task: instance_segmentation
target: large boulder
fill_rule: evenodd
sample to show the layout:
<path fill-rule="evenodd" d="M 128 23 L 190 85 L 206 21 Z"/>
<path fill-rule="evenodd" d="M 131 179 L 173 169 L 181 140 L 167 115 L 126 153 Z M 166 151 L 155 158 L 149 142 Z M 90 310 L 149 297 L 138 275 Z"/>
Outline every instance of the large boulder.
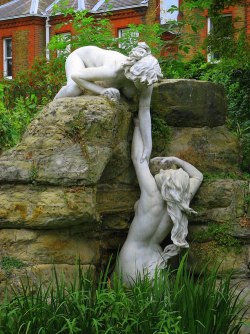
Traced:
<path fill-rule="evenodd" d="M 110 102 L 104 98 L 93 96 L 85 96 L 87 97 L 65 98 L 59 99 L 50 103 L 30 125 L 23 137 L 22 141 L 14 149 L 3 154 L 0 159 L 0 180 L 4 180 L 6 183 L 10 182 L 25 183 L 36 182 L 36 183 L 57 185 L 61 184 L 66 185 L 92 185 L 98 183 L 107 164 L 110 160 L 114 149 L 122 143 L 127 141 L 127 136 L 131 118 L 131 114 L 128 110 L 128 106 L 124 103 L 115 104 Z"/>
<path fill-rule="evenodd" d="M 188 161 L 194 165 L 205 173 L 225 173 L 229 176 L 234 174 L 239 173 L 239 164 L 240 160 L 239 147 L 239 142 L 235 135 L 233 134 L 224 126 L 209 127 L 187 128 L 189 127 L 181 128 L 172 128 L 172 135 L 171 142 L 166 150 L 167 155 L 174 155 L 179 157 L 184 160 Z"/>
<path fill-rule="evenodd" d="M 226 100 L 222 84 L 220 85 L 205 81 L 188 80 L 182 79 L 183 80 L 167 79 L 169 80 L 164 80 L 160 83 L 155 85 L 152 102 L 152 107 L 153 113 L 155 113 L 165 120 L 170 126 L 179 127 L 200 127 L 207 126 L 211 127 L 223 125 L 225 122 L 227 108 L 226 107 Z"/>

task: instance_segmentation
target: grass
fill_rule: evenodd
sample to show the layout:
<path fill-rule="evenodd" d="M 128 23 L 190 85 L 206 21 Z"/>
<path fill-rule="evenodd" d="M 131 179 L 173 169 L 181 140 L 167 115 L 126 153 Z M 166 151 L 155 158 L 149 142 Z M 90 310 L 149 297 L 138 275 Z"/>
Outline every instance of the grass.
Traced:
<path fill-rule="evenodd" d="M 111 283 L 107 277 L 107 273 L 103 274 L 98 282 L 94 282 L 90 275 L 82 273 L 80 267 L 73 283 L 67 284 L 63 277 L 58 277 L 55 270 L 54 275 L 54 283 L 46 287 L 41 283 L 37 285 L 30 283 L 22 284 L 21 292 L 15 292 L 14 297 L 6 300 L 0 306 L 0 334 L 57 334 L 61 333 L 106 334 L 209 334 L 237 334 L 241 325 L 243 308 L 238 295 L 235 295 L 236 287 L 230 287 L 230 276 L 217 282 L 217 269 L 209 273 L 205 271 L 197 278 L 187 267 L 186 257 L 185 256 L 176 272 L 164 271 L 158 273 L 153 282 L 147 277 L 142 279 L 138 278 L 133 287 L 127 288 L 123 286 L 121 280 L 114 278 Z"/>
<path fill-rule="evenodd" d="M 25 264 L 21 261 L 15 258 L 7 256 L 4 256 L 0 261 L 0 268 L 6 271 L 8 271 L 14 269 L 19 269 L 25 267 Z"/>

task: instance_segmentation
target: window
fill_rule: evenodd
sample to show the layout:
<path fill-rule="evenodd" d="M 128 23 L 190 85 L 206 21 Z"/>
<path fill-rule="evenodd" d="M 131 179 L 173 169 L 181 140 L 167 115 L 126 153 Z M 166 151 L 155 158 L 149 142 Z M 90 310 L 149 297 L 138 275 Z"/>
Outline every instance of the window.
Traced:
<path fill-rule="evenodd" d="M 12 77 L 12 39 L 10 38 L 5 38 L 3 41 L 3 55 L 4 55 L 3 59 L 4 63 L 3 65 L 4 73 L 4 77 L 11 79 Z"/>
<path fill-rule="evenodd" d="M 136 44 L 138 42 L 139 32 L 137 31 L 131 31 L 131 29 L 129 28 L 122 28 L 118 29 L 119 48 L 127 49 L 127 46 Z"/>
<path fill-rule="evenodd" d="M 168 20 L 169 21 L 177 21 L 178 12 L 179 0 L 160 0 L 160 23 L 162 24 L 166 24 Z"/>
<path fill-rule="evenodd" d="M 68 55 L 71 51 L 71 46 L 70 44 L 66 44 L 71 40 L 71 33 L 69 32 L 65 32 L 67 33 L 63 33 L 57 34 L 57 41 L 59 42 L 60 48 L 61 49 L 57 50 L 57 57 L 58 57 L 65 54 L 66 55 Z"/>
<path fill-rule="evenodd" d="M 233 37 L 233 28 L 232 15 L 221 15 L 217 17 L 212 18 L 208 18 L 207 22 L 208 38 L 208 51 L 207 60 L 210 62 L 218 62 L 221 57 L 221 51 L 225 48 L 230 47 L 230 42 Z"/>

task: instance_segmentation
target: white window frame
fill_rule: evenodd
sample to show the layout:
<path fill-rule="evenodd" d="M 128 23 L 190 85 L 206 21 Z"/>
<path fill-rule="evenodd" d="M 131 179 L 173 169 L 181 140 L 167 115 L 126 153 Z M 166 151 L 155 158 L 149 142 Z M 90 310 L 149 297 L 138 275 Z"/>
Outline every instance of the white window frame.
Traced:
<path fill-rule="evenodd" d="M 122 38 L 123 36 L 124 31 L 127 31 L 131 28 L 127 27 L 123 27 L 125 28 L 118 28 L 117 30 L 118 34 L 118 38 Z M 122 49 L 122 48 L 126 48 L 123 46 L 123 43 L 119 43 L 118 46 L 118 47 Z M 135 32 L 134 37 L 137 37 L 135 38 L 139 37 L 139 32 Z"/>
<path fill-rule="evenodd" d="M 220 61 L 220 59 L 215 59 L 214 57 L 214 53 L 208 50 L 207 53 L 207 61 L 211 63 L 219 63 Z M 211 17 L 207 17 L 207 34 L 209 35 L 211 31 L 213 28 L 212 19 Z M 226 16 L 232 17 L 232 14 L 222 14 L 219 16 L 228 17 Z"/>
<path fill-rule="evenodd" d="M 7 70 L 8 72 L 8 61 L 10 60 L 12 61 L 12 65 L 13 67 L 12 44 L 12 38 L 10 37 L 3 39 L 3 74 L 4 78 L 11 79 L 12 79 L 13 73 L 13 68 L 12 66 L 11 75 L 8 75 Z M 7 55 L 7 41 L 11 41 L 11 55 Z"/>
<path fill-rule="evenodd" d="M 66 53 L 69 54 L 71 51 L 71 46 L 72 45 L 68 44 L 65 50 L 57 50 L 57 57 Z M 71 37 L 71 35 L 72 37 L 71 32 L 62 32 L 64 33 L 60 33 L 56 35 L 59 36 L 63 38 L 65 41 L 66 39 L 66 37 L 69 36 Z"/>
<path fill-rule="evenodd" d="M 167 24 L 168 21 L 177 21 L 179 12 L 179 10 L 177 10 L 172 13 L 171 14 L 168 10 L 173 6 L 175 6 L 179 8 L 179 0 L 160 0 L 160 24 Z"/>

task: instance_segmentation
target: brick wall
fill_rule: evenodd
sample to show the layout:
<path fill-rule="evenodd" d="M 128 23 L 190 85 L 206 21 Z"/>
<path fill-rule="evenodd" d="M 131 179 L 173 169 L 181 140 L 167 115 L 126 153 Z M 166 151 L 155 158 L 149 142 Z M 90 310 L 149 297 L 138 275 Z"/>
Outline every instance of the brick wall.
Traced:
<path fill-rule="evenodd" d="M 246 32 L 248 36 L 249 40 L 250 38 L 250 0 L 248 1 L 248 5 L 245 10 L 246 20 Z"/>
<path fill-rule="evenodd" d="M 206 51 L 204 47 L 204 42 L 208 34 L 208 27 L 207 23 L 208 17 L 208 13 L 209 12 L 205 11 L 200 13 L 204 20 L 202 23 L 203 25 L 201 29 L 196 33 L 193 32 L 190 26 L 186 26 L 184 33 L 188 35 L 190 34 L 194 37 L 195 45 L 191 48 L 190 53 L 184 56 L 188 59 L 192 58 L 194 54 L 200 51 L 206 55 Z M 230 6 L 229 8 L 223 10 L 220 14 L 227 14 L 232 15 L 233 23 L 234 21 L 234 26 L 239 32 L 246 27 L 247 21 L 249 28 L 250 18 L 250 12 L 248 18 L 246 14 L 250 10 L 249 7 L 245 8 L 244 6 L 233 6 L 235 7 Z M 187 15 L 195 15 L 194 9 L 192 12 L 183 11 L 183 18 L 187 17 Z M 248 35 L 250 32 L 248 30 Z"/>
<path fill-rule="evenodd" d="M 11 1 L 12 0 L 0 0 L 0 6 Z"/>
<path fill-rule="evenodd" d="M 13 44 L 13 77 L 20 71 L 31 67 L 35 57 L 41 55 L 45 54 L 45 19 L 41 18 L 21 18 L 16 20 L 0 21 L 0 39 L 1 43 L 0 52 L 0 77 L 3 77 L 3 39 L 8 37 L 12 38 Z"/>
<path fill-rule="evenodd" d="M 111 15 L 107 16 L 111 20 L 111 24 L 113 29 L 114 36 L 116 36 L 117 38 L 118 33 L 118 29 L 127 27 L 130 24 L 138 24 L 145 23 L 145 18 L 146 10 L 143 8 L 137 8 L 139 9 L 116 11 Z M 50 32 L 51 36 L 55 35 L 56 34 L 69 32 L 74 35 L 74 32 L 71 25 L 70 24 L 66 24 L 59 28 L 58 27 L 57 25 L 63 22 L 67 22 L 68 19 L 62 18 L 64 17 L 57 17 L 51 18 L 50 23 L 51 27 Z"/>
<path fill-rule="evenodd" d="M 16 73 L 26 69 L 28 67 L 29 61 L 29 39 L 30 31 L 28 30 L 18 30 L 13 32 L 13 47 L 14 69 L 14 73 Z"/>
<path fill-rule="evenodd" d="M 117 37 L 118 35 L 118 30 L 124 28 L 125 28 L 130 24 L 140 24 L 145 23 L 145 11 L 141 9 L 137 10 L 131 10 L 123 11 L 119 13 L 115 13 L 112 17 L 111 15 L 111 24 L 113 28 L 114 35 Z"/>
<path fill-rule="evenodd" d="M 3 74 L 3 38 L 11 37 L 13 40 L 13 72 L 14 76 L 18 71 L 31 67 L 35 57 L 41 55 L 45 55 L 45 18 L 28 17 L 5 21 L 0 21 L 0 39 L 1 43 L 0 50 L 0 78 Z M 149 0 L 148 8 L 131 9 L 114 12 L 111 17 L 111 23 L 113 27 L 114 36 L 118 36 L 118 29 L 127 27 L 130 23 L 138 24 L 142 23 L 151 24 L 155 22 L 159 22 L 160 6 L 160 0 Z M 234 20 L 237 16 L 239 19 L 236 23 L 236 28 L 240 29 L 245 28 L 250 37 L 250 6 L 246 7 L 231 7 L 222 12 L 226 14 L 232 14 Z M 190 27 L 187 27 L 185 32 L 186 34 L 193 33 L 196 41 L 195 45 L 187 57 L 192 57 L 197 51 L 202 49 L 203 43 L 207 35 L 207 13 L 203 12 L 204 24 L 201 30 L 195 34 L 193 32 Z M 70 24 L 64 26 L 58 29 L 56 25 L 64 21 L 66 19 L 61 17 L 57 17 L 50 20 L 51 27 L 50 32 L 51 36 L 57 33 L 67 32 L 74 33 Z M 179 19 L 185 18 L 186 12 L 179 14 Z M 8 0 L 0 0 L 0 5 L 10 1 Z M 173 48 L 173 52 L 175 52 L 176 48 Z M 180 4 L 183 0 L 179 0 Z M 250 4 L 250 0 L 246 1 Z M 167 39 L 171 37 L 167 36 Z"/>
<path fill-rule="evenodd" d="M 152 24 L 156 22 L 159 22 L 160 12 L 160 0 L 149 0 L 148 5 L 148 9 L 146 13 L 145 20 L 144 24 Z"/>

